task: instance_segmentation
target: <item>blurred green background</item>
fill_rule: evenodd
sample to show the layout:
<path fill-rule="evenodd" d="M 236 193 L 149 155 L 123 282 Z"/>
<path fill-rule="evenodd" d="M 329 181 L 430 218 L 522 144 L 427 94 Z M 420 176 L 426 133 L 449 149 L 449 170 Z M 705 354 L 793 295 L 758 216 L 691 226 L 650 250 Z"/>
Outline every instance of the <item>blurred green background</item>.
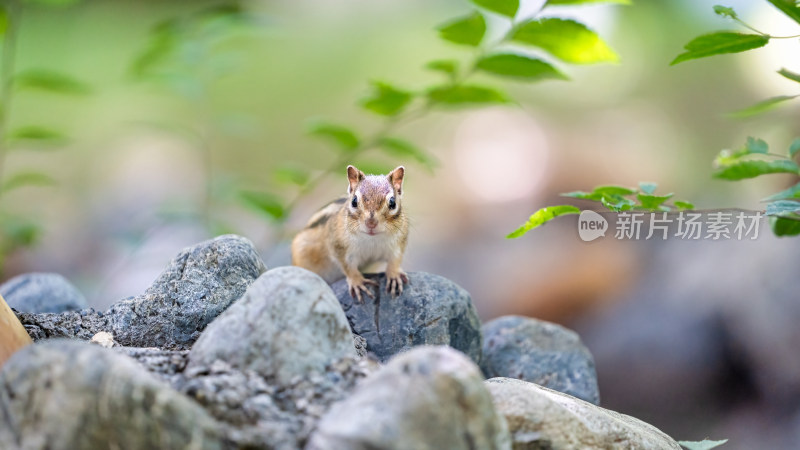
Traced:
<path fill-rule="evenodd" d="M 796 85 L 774 73 L 783 66 L 800 72 L 796 40 L 774 43 L 756 52 L 718 57 L 669 66 L 688 40 L 707 31 L 738 28 L 712 13 L 713 0 L 635 0 L 631 6 L 604 5 L 555 9 L 556 17 L 576 17 L 598 32 L 620 55 L 620 64 L 559 67 L 572 81 L 506 84 L 478 76 L 477 80 L 505 88 L 519 104 L 454 112 L 436 111 L 397 130 L 433 154 L 441 164 L 433 173 L 418 164 L 369 152 L 352 163 L 368 167 L 407 166 L 405 204 L 413 222 L 404 268 L 446 275 L 470 291 L 483 320 L 505 314 L 524 314 L 575 326 L 596 355 L 603 405 L 648 420 L 678 439 L 733 438 L 730 448 L 748 448 L 765 441 L 787 449 L 798 443 L 800 368 L 771 365 L 781 382 L 758 374 L 764 349 L 733 345 L 726 307 L 704 306 L 710 298 L 766 293 L 771 283 L 789 283 L 774 299 L 796 303 L 795 274 L 775 275 L 798 261 L 796 242 L 766 237 L 748 246 L 671 247 L 610 241 L 587 244 L 578 241 L 574 221 L 558 220 L 514 242 L 503 238 L 541 206 L 565 202 L 557 194 L 606 183 L 635 186 L 640 181 L 658 181 L 660 192 L 673 192 L 703 208 L 734 207 L 760 209 L 759 199 L 794 182 L 782 176 L 738 184 L 710 179 L 711 162 L 720 149 L 739 147 L 750 134 L 783 149 L 800 133 L 799 105 L 792 102 L 752 119 L 734 120 L 724 116 L 769 96 L 796 93 Z M 317 173 L 337 158 L 324 143 L 306 136 L 309 119 L 323 117 L 370 131 L 382 125 L 358 106 L 373 80 L 385 80 L 419 91 L 442 76 L 422 68 L 431 58 L 469 59 L 470 52 L 437 39 L 434 26 L 468 11 L 470 4 L 461 0 L 401 1 L 331 0 L 259 1 L 236 3 L 249 16 L 246 25 L 221 26 L 211 20 L 200 31 L 189 29 L 183 42 L 136 76 L 161 23 L 232 3 L 218 2 L 95 0 L 65 4 L 24 3 L 16 60 L 18 70 L 44 67 L 68 74 L 90 87 L 88 95 L 57 95 L 21 89 L 7 106 L 11 128 L 34 123 L 62 131 L 69 140 L 58 149 L 22 144 L 7 155 L 5 173 L 34 169 L 55 179 L 55 186 L 17 188 L 2 197 L 2 211 L 38 222 L 42 230 L 37 244 L 8 255 L 2 280 L 27 271 L 58 271 L 77 284 L 97 309 L 143 291 L 180 249 L 222 232 L 236 232 L 254 241 L 270 267 L 289 263 L 288 240 L 314 210 L 346 190 L 344 167 L 302 198 L 282 229 L 240 200 L 240 191 L 291 193 L 293 188 L 276 182 L 271 170 L 288 164 Z M 797 34 L 797 26 L 764 1 L 728 1 L 750 23 L 774 34 Z M 631 313 L 654 290 L 672 312 L 682 310 L 696 327 L 687 331 L 681 315 L 662 335 L 647 334 L 665 317 L 659 306 Z M 747 260 L 753 270 L 739 276 L 725 264 Z M 775 405 L 769 392 L 786 387 L 792 392 Z M 681 292 L 683 303 L 671 303 L 673 288 L 697 286 Z M 762 425 L 778 415 L 785 421 L 766 432 Z M 714 290 L 721 285 L 747 287 L 722 294 Z M 765 332 L 764 347 L 783 335 Z M 686 261 L 707 262 L 687 272 Z M 522 2 L 532 12 L 543 2 Z M 777 306 L 776 315 L 797 308 Z M 773 270 L 752 261 L 774 262 Z M 734 304 L 754 304 L 749 296 Z M 654 366 L 660 348 L 666 355 Z"/>

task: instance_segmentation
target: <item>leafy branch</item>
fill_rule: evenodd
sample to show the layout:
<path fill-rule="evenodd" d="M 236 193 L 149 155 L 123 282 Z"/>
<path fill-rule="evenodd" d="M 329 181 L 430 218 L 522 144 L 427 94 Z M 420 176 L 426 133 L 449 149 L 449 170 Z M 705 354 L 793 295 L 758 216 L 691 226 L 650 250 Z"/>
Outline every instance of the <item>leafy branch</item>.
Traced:
<path fill-rule="evenodd" d="M 782 173 L 800 175 L 800 168 L 794 159 L 800 151 L 800 138 L 795 139 L 791 144 L 787 155 L 770 153 L 767 143 L 760 139 L 749 137 L 744 147 L 734 152 L 722 150 L 714 161 L 714 178 L 735 181 L 752 178 L 767 174 Z M 723 54 L 743 52 L 765 46 L 773 39 L 792 39 L 800 36 L 772 36 L 759 30 L 740 19 L 734 8 L 716 5 L 713 11 L 718 15 L 730 19 L 756 34 L 748 34 L 731 31 L 720 31 L 700 36 L 686 44 L 685 51 L 676 57 L 671 64 Z M 616 212 L 634 209 L 649 211 L 661 211 L 695 209 L 690 202 L 677 201 L 671 206 L 664 204 L 672 195 L 657 196 L 647 188 L 647 184 L 640 183 L 639 189 L 632 189 L 616 186 L 602 186 L 589 193 L 583 192 L 566 193 L 562 196 L 598 202 L 608 209 Z M 766 198 L 765 215 L 770 216 L 770 226 L 776 236 L 791 236 L 800 235 L 800 182 L 790 188 Z M 526 223 L 506 237 L 511 238 L 519 237 L 561 215 L 581 213 L 579 209 L 571 205 L 560 205 L 543 208 L 533 214 Z M 796 94 L 770 98 L 744 109 L 730 114 L 731 117 L 743 118 L 764 112 L 784 102 L 800 96 Z M 800 25 L 800 6 L 793 0 L 766 0 L 796 22 Z M 783 68 L 777 72 L 787 79 L 800 83 L 800 75 Z"/>
<path fill-rule="evenodd" d="M 773 36 L 755 28 L 741 19 L 733 8 L 719 5 L 714 5 L 714 12 L 718 15 L 731 20 L 743 27 L 755 32 L 755 34 L 740 33 L 732 31 L 720 31 L 707 34 L 697 37 L 685 45 L 685 52 L 677 56 L 670 64 L 674 65 L 689 60 L 730 53 L 738 53 L 764 47 L 773 39 L 797 39 L 800 34 L 791 36 Z M 759 102 L 746 108 L 730 113 L 730 117 L 737 118 L 749 117 L 769 110 L 787 101 L 800 97 L 800 94 L 776 96 Z M 800 8 L 793 0 L 766 0 L 796 22 L 800 25 Z M 800 75 L 782 67 L 777 73 L 790 80 L 800 83 Z"/>
<path fill-rule="evenodd" d="M 673 193 L 663 194 L 656 194 L 657 184 L 649 182 L 640 182 L 638 188 L 630 188 L 613 185 L 599 186 L 590 192 L 576 191 L 562 194 L 560 196 L 594 202 L 612 212 L 621 212 L 629 210 L 651 212 L 664 212 L 688 210 L 694 210 L 694 205 L 689 202 L 680 200 L 668 203 L 674 195 Z M 572 205 L 558 205 L 543 208 L 537 211 L 522 225 L 506 237 L 510 239 L 517 238 L 559 216 L 571 214 L 579 214 L 581 209 Z"/>
<path fill-rule="evenodd" d="M 766 174 L 785 173 L 800 175 L 800 168 L 794 159 L 800 151 L 800 138 L 795 139 L 790 146 L 787 155 L 770 153 L 766 142 L 749 136 L 743 149 L 733 152 L 725 149 L 719 153 L 714 162 L 715 171 L 713 175 L 716 178 L 734 181 L 752 178 Z M 687 60 L 720 54 L 745 51 L 765 46 L 772 39 L 798 38 L 800 35 L 779 37 L 773 36 L 756 29 L 740 19 L 733 8 L 718 5 L 713 7 L 716 14 L 728 18 L 758 34 L 742 34 L 727 32 L 718 32 L 696 38 L 686 45 L 687 52 L 678 56 L 672 64 Z M 770 216 L 770 224 L 775 236 L 795 236 L 800 234 L 800 182 L 793 187 L 765 198 L 766 206 L 766 215 Z M 764 112 L 782 103 L 800 97 L 800 94 L 775 96 L 729 115 L 736 118 L 747 117 Z M 766 0 L 796 23 L 800 25 L 800 7 L 795 0 Z M 777 73 L 786 78 L 800 84 L 800 75 L 782 67 Z"/>
<path fill-rule="evenodd" d="M 712 176 L 719 179 L 734 181 L 752 178 L 767 174 L 782 173 L 800 175 L 800 167 L 794 160 L 800 152 L 800 137 L 793 141 L 786 155 L 769 152 L 768 144 L 763 140 L 749 137 L 744 147 L 736 151 L 722 150 L 714 161 L 715 170 Z M 565 197 L 600 203 L 603 207 L 613 212 L 631 211 L 662 212 L 694 210 L 694 205 L 686 201 L 675 201 L 669 205 L 674 193 L 659 195 L 654 192 L 658 186 L 654 183 L 639 183 L 638 189 L 612 185 L 596 187 L 592 192 L 578 191 L 560 194 Z M 770 224 L 776 236 L 791 236 L 800 234 L 800 183 L 766 198 L 762 201 L 767 202 L 764 214 L 770 217 Z M 507 238 L 517 238 L 559 216 L 580 213 L 581 209 L 571 205 L 559 205 L 542 208 L 531 215 L 528 221 L 507 236 Z"/>
<path fill-rule="evenodd" d="M 27 90 L 34 90 L 65 95 L 84 95 L 90 92 L 89 86 L 68 75 L 49 69 L 38 68 L 16 71 L 17 44 L 25 6 L 20 0 L 9 0 L 0 5 L 0 38 L 2 42 L 2 54 L 0 72 L 0 274 L 7 256 L 17 250 L 34 244 L 39 234 L 39 225 L 31 219 L 7 211 L 5 198 L 13 192 L 21 188 L 33 186 L 52 186 L 56 183 L 50 176 L 31 169 L 25 169 L 9 174 L 7 162 L 12 151 L 33 150 L 44 148 L 51 149 L 60 147 L 69 140 L 62 132 L 40 124 L 28 124 L 12 129 L 12 114 L 17 95 Z M 27 3 L 40 3 L 37 1 L 30 1 Z M 73 3 L 68 0 L 62 3 Z"/>
<path fill-rule="evenodd" d="M 215 83 L 237 69 L 241 54 L 220 44 L 242 31 L 253 31 L 260 22 L 257 17 L 244 9 L 238 2 L 225 2 L 221 4 L 202 8 L 191 13 L 161 21 L 152 28 L 148 42 L 132 62 L 128 72 L 134 81 L 151 83 L 162 87 L 190 105 L 195 114 L 191 123 L 183 124 L 164 122 L 143 122 L 147 126 L 167 131 L 185 140 L 197 149 L 204 172 L 205 190 L 202 202 L 193 214 L 202 219 L 208 229 L 217 231 L 230 228 L 213 214 L 219 195 L 216 181 L 219 176 L 215 161 L 216 152 L 212 144 L 215 134 L 225 131 L 226 119 L 233 116 L 241 118 L 241 114 L 222 116 L 215 111 L 210 97 Z"/>
<path fill-rule="evenodd" d="M 437 59 L 427 62 L 423 67 L 444 75 L 445 81 L 417 90 L 401 87 L 385 81 L 374 81 L 371 85 L 371 93 L 359 103 L 366 111 L 382 118 L 382 125 L 371 133 L 363 133 L 342 124 L 325 121 L 314 121 L 308 129 L 309 135 L 327 140 L 336 152 L 336 156 L 330 165 L 315 172 L 293 166 L 277 168 L 272 178 L 295 185 L 295 193 L 287 199 L 268 192 L 242 192 L 242 198 L 275 222 L 282 223 L 298 203 L 332 173 L 337 173 L 348 163 L 376 149 L 393 158 L 413 160 L 432 171 L 438 165 L 435 157 L 412 142 L 396 134 L 397 128 L 406 123 L 424 118 L 432 111 L 514 103 L 507 93 L 495 87 L 472 83 L 471 78 L 478 73 L 514 81 L 533 83 L 549 80 L 568 80 L 567 76 L 547 59 L 529 55 L 533 49 L 563 63 L 572 64 L 589 64 L 615 62 L 619 59 L 615 52 L 593 31 L 580 22 L 552 17 L 537 17 L 551 6 L 573 5 L 602 2 L 627 4 L 626 0 L 547 0 L 534 17 L 520 17 L 518 0 L 471 0 L 477 8 L 465 15 L 448 21 L 437 27 L 439 37 L 448 42 L 473 49 L 472 57 L 463 62 L 455 59 Z M 500 38 L 490 41 L 487 37 L 487 13 L 504 18 L 505 28 Z M 370 167 L 358 162 L 369 171 Z"/>
<path fill-rule="evenodd" d="M 795 160 L 800 150 L 800 138 L 795 139 L 791 144 L 786 155 L 770 153 L 766 142 L 760 139 L 749 137 L 743 149 L 733 152 L 723 149 L 714 160 L 715 171 L 713 177 L 721 179 L 735 181 L 757 177 L 762 175 L 778 173 L 786 173 L 800 176 L 800 167 Z M 766 204 L 765 215 L 770 216 L 770 224 L 776 236 L 791 236 L 800 235 L 800 182 L 793 186 L 763 199 Z"/>

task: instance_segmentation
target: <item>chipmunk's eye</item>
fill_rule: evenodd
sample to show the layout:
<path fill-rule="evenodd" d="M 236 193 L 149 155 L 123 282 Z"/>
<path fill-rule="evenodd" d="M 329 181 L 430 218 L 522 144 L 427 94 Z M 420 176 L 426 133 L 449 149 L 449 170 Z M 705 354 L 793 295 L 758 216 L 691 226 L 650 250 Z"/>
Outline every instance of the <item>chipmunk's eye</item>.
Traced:
<path fill-rule="evenodd" d="M 388 201 L 388 205 L 389 209 L 395 209 L 396 207 L 396 201 L 394 197 L 390 197 Z"/>
<path fill-rule="evenodd" d="M 358 200 L 356 196 L 354 196 L 351 202 L 351 206 L 354 208 L 357 208 L 358 206 Z"/>

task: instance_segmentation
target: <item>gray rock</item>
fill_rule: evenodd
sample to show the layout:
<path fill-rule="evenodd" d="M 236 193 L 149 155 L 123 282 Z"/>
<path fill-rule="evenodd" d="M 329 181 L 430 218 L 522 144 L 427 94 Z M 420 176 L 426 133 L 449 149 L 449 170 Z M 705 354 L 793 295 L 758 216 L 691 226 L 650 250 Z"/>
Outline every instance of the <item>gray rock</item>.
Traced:
<path fill-rule="evenodd" d="M 356 356 L 353 338 L 345 316 L 329 287 L 318 275 L 298 267 L 279 267 L 265 273 L 254 282 L 241 299 L 211 323 L 191 349 L 189 366 L 210 365 L 217 360 L 223 360 L 235 368 L 251 370 L 268 377 L 274 377 L 278 383 L 287 384 L 292 378 L 305 376 L 311 371 L 323 371 L 326 365 L 336 359 Z"/>
<path fill-rule="evenodd" d="M 77 311 L 88 307 L 85 297 L 66 278 L 56 273 L 27 273 L 15 277 L 0 285 L 0 294 L 6 301 L 10 307 L 20 312 L 33 313 L 59 313 L 67 311 Z"/>
<path fill-rule="evenodd" d="M 189 352 L 184 350 L 164 350 L 152 348 L 113 347 L 115 351 L 131 356 L 154 375 L 170 384 L 173 388 L 198 402 L 216 419 L 225 425 L 228 440 L 237 448 L 270 449 L 298 449 L 303 447 L 309 435 L 324 412 L 335 402 L 344 399 L 359 381 L 378 369 L 377 363 L 368 359 L 343 358 L 334 361 L 326 367 L 324 373 L 311 372 L 302 378 L 298 377 L 287 384 L 278 386 L 271 380 L 251 370 L 239 370 L 219 359 L 209 366 L 195 365 L 186 371 Z"/>
<path fill-rule="evenodd" d="M 16 315 L 34 341 L 53 338 L 75 338 L 89 341 L 96 333 L 109 330 L 108 317 L 101 312 L 97 312 L 90 308 L 79 311 L 69 311 L 61 313 L 17 313 Z"/>
<path fill-rule="evenodd" d="M 108 311 L 110 331 L 121 345 L 147 347 L 154 346 L 171 349 L 185 349 L 191 347 L 205 327 L 231 304 L 242 296 L 247 288 L 265 269 L 264 265 L 252 243 L 247 239 L 233 235 L 225 235 L 198 244 L 181 252 L 143 295 L 121 301 L 112 306 Z"/>
<path fill-rule="evenodd" d="M 214 417 L 228 425 L 229 439 L 237 448 L 294 449 L 302 448 L 319 419 L 331 404 L 346 397 L 358 382 L 376 370 L 376 363 L 363 359 L 343 358 L 330 364 L 323 373 L 311 372 L 305 377 L 295 379 L 287 385 L 276 386 L 264 377 L 253 371 L 236 369 L 219 359 L 210 366 L 195 366 L 173 378 L 173 387 L 201 403 Z"/>
<path fill-rule="evenodd" d="M 194 399 L 216 418 L 232 426 L 234 437 L 240 448 L 262 448 L 289 449 L 298 448 L 296 436 L 300 434 L 303 424 L 301 418 L 282 408 L 275 399 L 278 389 L 255 372 L 248 370 L 243 371 L 234 368 L 222 361 L 217 361 L 210 366 L 194 367 L 176 379 L 175 388 Z"/>
<path fill-rule="evenodd" d="M 221 449 L 224 444 L 219 432 L 220 426 L 198 405 L 154 378 L 130 359 L 113 351 L 86 343 L 62 340 L 55 340 L 32 345 L 18 352 L 0 370 L 0 440 L 5 448 L 72 450 L 111 448 L 130 449 L 167 448 Z"/>
<path fill-rule="evenodd" d="M 491 397 L 484 386 L 479 368 L 463 354 L 445 346 L 422 346 L 397 356 L 377 372 L 360 383 L 349 397 L 333 405 L 320 421 L 307 446 L 306 450 L 347 449 L 377 450 L 382 449 L 414 450 L 437 449 L 510 449 L 510 439 L 506 425 L 493 406 Z"/>
<path fill-rule="evenodd" d="M 349 295 L 346 279 L 340 280 L 331 286 L 343 308 L 354 332 L 366 339 L 368 351 L 384 362 L 396 354 L 418 345 L 448 345 L 468 355 L 477 364 L 481 357 L 481 339 L 480 322 L 468 292 L 451 281 L 439 276 L 422 272 L 413 272 L 408 274 L 410 281 L 401 295 L 394 297 L 386 293 L 386 279 L 384 274 L 369 274 L 367 278 L 379 281 L 380 286 L 372 290 L 377 296 L 373 299 L 365 295 L 363 303 L 359 303 Z"/>
<path fill-rule="evenodd" d="M 629 449 L 657 450 L 668 449 L 681 450 L 680 446 L 668 436 L 653 426 L 632 417 L 617 413 L 536 384 L 509 378 L 494 378 L 486 381 L 486 385 L 493 396 L 495 407 L 505 417 L 512 437 L 514 450 L 535 449 L 580 449 L 584 450 Z"/>
<path fill-rule="evenodd" d="M 112 347 L 115 352 L 125 355 L 135 360 L 141 365 L 159 378 L 171 384 L 175 381 L 175 377 L 184 372 L 188 361 L 188 350 L 164 350 L 152 347 L 146 348 L 114 346 Z"/>
<path fill-rule="evenodd" d="M 504 316 L 486 323 L 482 328 L 484 339 L 481 367 L 487 378 L 502 377 L 514 378 L 535 383 L 595 404 L 599 404 L 599 391 L 595 366 L 591 353 L 581 342 L 580 337 L 574 332 L 556 324 L 520 316 Z"/>
<path fill-rule="evenodd" d="M 364 358 L 368 357 L 367 344 L 366 339 L 359 335 L 353 334 L 354 346 L 356 350 L 357 356 L 360 358 Z"/>

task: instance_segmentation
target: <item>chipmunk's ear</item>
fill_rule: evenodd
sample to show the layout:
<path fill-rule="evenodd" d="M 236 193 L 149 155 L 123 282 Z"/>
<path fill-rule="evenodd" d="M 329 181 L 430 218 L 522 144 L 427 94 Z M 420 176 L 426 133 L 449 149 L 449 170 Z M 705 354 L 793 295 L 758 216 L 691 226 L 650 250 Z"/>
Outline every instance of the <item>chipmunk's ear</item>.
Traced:
<path fill-rule="evenodd" d="M 365 174 L 350 164 L 347 168 L 347 172 L 349 183 L 348 194 L 352 194 L 355 190 L 355 189 L 359 182 L 365 178 Z"/>
<path fill-rule="evenodd" d="M 404 176 L 405 170 L 403 166 L 399 166 L 395 169 L 390 173 L 389 173 L 387 177 L 397 193 L 397 195 L 402 195 L 402 187 Z"/>

